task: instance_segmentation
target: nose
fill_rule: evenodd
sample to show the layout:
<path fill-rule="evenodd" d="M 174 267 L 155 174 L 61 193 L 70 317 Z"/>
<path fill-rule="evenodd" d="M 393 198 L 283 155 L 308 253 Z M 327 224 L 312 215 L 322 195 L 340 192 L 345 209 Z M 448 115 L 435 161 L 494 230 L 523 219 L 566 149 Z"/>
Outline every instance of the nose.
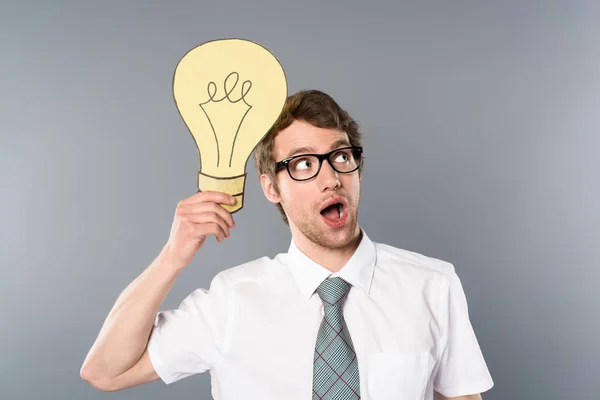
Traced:
<path fill-rule="evenodd" d="M 338 174 L 325 159 L 322 164 L 321 169 L 318 176 L 319 180 L 319 184 L 322 190 L 323 191 L 335 189 L 338 184 L 339 180 Z"/>

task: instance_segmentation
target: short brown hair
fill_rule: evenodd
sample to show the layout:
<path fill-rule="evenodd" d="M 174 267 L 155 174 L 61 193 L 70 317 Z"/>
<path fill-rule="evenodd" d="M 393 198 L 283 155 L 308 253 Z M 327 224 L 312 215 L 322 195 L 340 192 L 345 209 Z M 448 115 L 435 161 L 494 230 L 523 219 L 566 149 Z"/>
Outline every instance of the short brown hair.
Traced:
<path fill-rule="evenodd" d="M 279 132 L 288 127 L 296 120 L 303 121 L 320 128 L 333 128 L 346 133 L 352 146 L 362 146 L 362 136 L 356 121 L 344 110 L 337 103 L 330 95 L 318 90 L 302 90 L 288 97 L 278 118 L 271 128 L 255 148 L 253 152 L 256 170 L 259 177 L 264 173 L 271 178 L 275 191 L 279 191 L 275 175 L 275 160 L 273 154 L 275 138 Z M 277 205 L 284 222 L 288 223 L 287 217 L 281 205 Z M 358 174 L 362 173 L 363 163 L 361 163 Z"/>

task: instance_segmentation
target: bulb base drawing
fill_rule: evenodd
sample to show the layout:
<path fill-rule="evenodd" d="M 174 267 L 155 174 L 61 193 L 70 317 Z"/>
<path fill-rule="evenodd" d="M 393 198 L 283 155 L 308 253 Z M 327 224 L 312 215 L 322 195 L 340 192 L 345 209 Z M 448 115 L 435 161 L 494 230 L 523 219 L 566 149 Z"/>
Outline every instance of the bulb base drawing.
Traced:
<path fill-rule="evenodd" d="M 231 213 L 238 211 L 243 208 L 243 197 L 246 178 L 247 174 L 246 172 L 240 175 L 235 176 L 221 177 L 211 176 L 199 170 L 198 177 L 198 191 L 216 191 L 226 193 L 233 196 L 236 200 L 235 205 L 223 204 L 219 205 Z"/>

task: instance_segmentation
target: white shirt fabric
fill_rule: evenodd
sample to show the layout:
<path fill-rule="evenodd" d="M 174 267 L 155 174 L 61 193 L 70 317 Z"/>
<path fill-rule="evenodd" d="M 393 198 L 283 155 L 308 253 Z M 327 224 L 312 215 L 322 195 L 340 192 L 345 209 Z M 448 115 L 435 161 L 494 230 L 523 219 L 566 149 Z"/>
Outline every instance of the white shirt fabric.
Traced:
<path fill-rule="evenodd" d="M 288 252 L 279 254 L 273 258 L 263 257 L 220 272 L 213 278 L 209 290 L 197 289 L 184 299 L 178 309 L 162 311 L 157 314 L 148 345 L 150 359 L 162 381 L 168 384 L 210 370 L 213 397 L 218 400 L 261 399 L 312 400 L 313 360 L 317 334 L 323 317 L 323 304 L 315 289 L 329 276 L 340 276 L 352 285 L 344 306 L 344 315 L 358 358 L 361 400 L 401 399 L 406 400 L 434 400 L 434 390 L 448 397 L 484 392 L 494 385 L 469 318 L 466 297 L 453 265 L 444 261 L 372 241 L 362 229 L 363 237 L 354 255 L 338 273 L 332 273 L 303 254 L 292 240 Z"/>

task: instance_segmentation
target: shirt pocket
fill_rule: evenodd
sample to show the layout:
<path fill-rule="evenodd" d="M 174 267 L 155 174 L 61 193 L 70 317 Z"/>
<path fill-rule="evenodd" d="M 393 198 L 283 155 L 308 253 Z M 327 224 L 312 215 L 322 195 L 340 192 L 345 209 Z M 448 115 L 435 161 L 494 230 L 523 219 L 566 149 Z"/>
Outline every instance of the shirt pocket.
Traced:
<path fill-rule="evenodd" d="M 369 355 L 367 366 L 367 380 L 369 400 L 385 400 L 389 399 L 400 400 L 422 400 L 426 390 L 430 375 L 433 369 L 434 363 L 434 359 L 428 351 L 419 351 L 415 352 L 377 352 Z"/>

